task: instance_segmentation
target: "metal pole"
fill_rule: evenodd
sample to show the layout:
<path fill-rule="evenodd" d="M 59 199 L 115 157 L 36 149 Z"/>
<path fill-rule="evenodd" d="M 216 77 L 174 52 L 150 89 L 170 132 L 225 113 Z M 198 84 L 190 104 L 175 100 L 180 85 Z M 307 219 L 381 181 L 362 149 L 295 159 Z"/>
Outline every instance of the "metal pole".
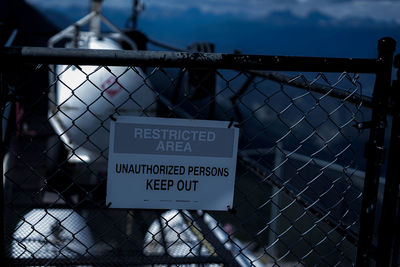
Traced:
<path fill-rule="evenodd" d="M 137 27 L 138 8 L 139 2 L 138 0 L 134 0 L 133 2 L 132 19 L 132 28 L 134 31 Z"/>
<path fill-rule="evenodd" d="M 379 183 L 379 178 L 381 174 L 381 168 L 383 164 L 385 151 L 384 148 L 384 141 L 389 98 L 391 84 L 392 64 L 396 42 L 391 38 L 384 38 L 379 40 L 378 45 L 378 59 L 381 65 L 376 74 L 376 78 L 373 95 L 373 104 L 371 126 L 369 140 L 366 144 L 365 149 L 365 156 L 367 160 L 366 171 L 364 185 L 362 205 L 360 219 L 360 228 L 356 262 L 356 266 L 369 266 L 371 258 L 373 241 L 377 198 Z"/>
<path fill-rule="evenodd" d="M 4 212 L 4 203 L 5 205 L 4 196 L 4 176 L 3 163 L 4 157 L 5 151 L 4 153 L 3 134 L 3 118 L 4 108 L 3 101 L 5 104 L 3 90 L 4 92 L 3 83 L 3 74 L 4 73 L 0 72 L 0 93 L 1 91 L 0 97 L 1 95 L 0 112 L 1 117 L 0 130 L 1 135 L 0 142 L 0 157 L 1 163 L 0 161 L 1 183 L 0 197 L 1 205 L 1 221 L 0 225 L 1 229 L 1 244 L 0 248 L 1 252 L 1 256 L 2 262 L 6 262 L 5 249 L 5 230 L 4 219 L 5 221 Z"/>
<path fill-rule="evenodd" d="M 197 223 L 205 240 L 206 240 L 214 247 L 216 254 L 224 259 L 224 265 L 235 267 L 240 267 L 240 266 L 236 260 L 234 255 L 227 249 L 226 249 L 224 245 L 215 235 L 205 222 L 202 215 L 198 215 L 195 211 L 189 211 L 193 221 Z M 184 214 L 181 216 L 185 216 Z"/>
<path fill-rule="evenodd" d="M 394 239 L 396 231 L 395 223 L 397 202 L 399 190 L 400 180 L 397 173 L 397 163 L 398 165 L 397 155 L 400 150 L 400 104 L 399 100 L 400 94 L 400 70 L 397 71 L 397 80 L 393 82 L 392 91 L 392 98 L 395 103 L 394 106 L 394 112 L 392 122 L 392 129 L 389 150 L 384 195 L 382 207 L 382 214 L 380 219 L 378 237 L 377 262 L 377 266 L 389 266 L 391 258 Z M 400 55 L 397 55 L 395 62 L 395 68 L 400 68 Z M 393 251 L 395 253 L 400 253 L 397 251 Z"/>
<path fill-rule="evenodd" d="M 76 27 L 80 27 L 84 25 L 90 21 L 95 15 L 96 17 L 96 12 L 92 12 L 90 13 L 76 22 L 72 25 L 71 25 L 66 28 L 49 39 L 48 44 L 49 47 L 52 47 L 58 42 L 70 34 L 74 33 L 74 32 L 76 29 Z"/>
<path fill-rule="evenodd" d="M 271 222 L 270 227 L 268 238 L 269 239 L 268 246 L 272 246 L 278 237 L 279 227 L 278 218 L 280 211 L 279 204 L 280 206 L 280 190 L 276 187 L 272 187 L 271 205 L 270 212 L 270 216 L 269 220 L 275 219 Z M 273 172 L 277 178 L 281 181 L 284 179 L 284 170 L 282 165 L 285 158 L 284 159 L 283 146 L 283 142 L 278 142 L 274 150 L 275 151 L 274 162 L 274 167 Z M 268 253 L 275 259 L 279 257 L 279 252 L 276 245 L 271 247 L 271 253 Z"/>
<path fill-rule="evenodd" d="M 396 267 L 399 265 L 399 261 L 400 241 L 400 207 L 399 198 L 397 201 L 397 213 L 395 219 L 395 225 L 394 242 L 392 250 L 393 251 L 392 260 L 391 266 Z"/>
<path fill-rule="evenodd" d="M 92 0 L 92 4 L 91 9 L 92 12 L 95 12 L 96 15 L 90 20 L 90 30 L 96 34 L 98 36 L 100 35 L 101 31 L 101 18 L 99 15 L 101 11 L 102 0 Z"/>
<path fill-rule="evenodd" d="M 200 68 L 250 70 L 298 71 L 309 72 L 344 72 L 367 73 L 378 73 L 383 64 L 382 60 L 372 59 L 330 58 L 285 56 L 251 55 L 226 54 L 216 53 L 201 53 L 179 52 L 121 50 L 74 49 L 64 48 L 33 47 L 24 47 L 20 48 L 0 48 L 0 66 L 8 62 L 19 63 L 23 62 L 47 64 L 96 65 L 119 66 L 147 66 L 187 68 Z"/>
<path fill-rule="evenodd" d="M 5 219 L 5 208 L 4 175 L 4 170 L 3 166 L 4 162 L 4 158 L 6 153 L 6 149 L 4 139 L 5 141 L 5 135 L 3 136 L 3 131 L 6 129 L 3 129 L 3 121 L 7 95 L 8 95 L 8 87 L 5 85 L 4 74 L 1 70 L 0 73 L 0 116 L 1 114 L 0 131 L 1 135 L 0 140 L 0 167 L 1 179 L 0 198 L 0 202 L 1 221 L 0 225 L 1 231 L 1 241 L 0 250 L 2 262 L 7 266 L 9 266 L 7 256 L 7 251 L 5 245 L 6 240 Z"/>

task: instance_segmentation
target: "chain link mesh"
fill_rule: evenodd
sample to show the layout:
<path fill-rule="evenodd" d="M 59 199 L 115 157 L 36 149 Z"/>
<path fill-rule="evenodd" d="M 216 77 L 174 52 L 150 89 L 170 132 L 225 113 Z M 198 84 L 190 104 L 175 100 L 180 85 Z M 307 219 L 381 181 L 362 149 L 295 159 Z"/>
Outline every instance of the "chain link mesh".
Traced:
<path fill-rule="evenodd" d="M 3 120 L 7 120 L 6 150 L 7 154 L 4 161 L 6 242 L 7 254 L 14 262 L 29 265 L 168 265 L 177 266 L 198 264 L 236 266 L 347 266 L 354 264 L 360 212 L 365 163 L 360 148 L 365 141 L 366 131 L 353 127 L 370 114 L 361 101 L 348 101 L 362 96 L 362 86 L 357 75 L 346 73 L 281 73 L 206 69 L 125 67 L 61 65 L 55 66 L 22 64 L 17 72 L 7 73 L 6 85 L 9 89 L 9 100 L 6 104 Z M 232 121 L 240 130 L 240 139 L 233 209 L 228 212 L 169 210 L 141 210 L 109 209 L 105 202 L 109 124 L 116 115 L 151 116 Z M 333 97 L 338 90 L 346 97 Z"/>

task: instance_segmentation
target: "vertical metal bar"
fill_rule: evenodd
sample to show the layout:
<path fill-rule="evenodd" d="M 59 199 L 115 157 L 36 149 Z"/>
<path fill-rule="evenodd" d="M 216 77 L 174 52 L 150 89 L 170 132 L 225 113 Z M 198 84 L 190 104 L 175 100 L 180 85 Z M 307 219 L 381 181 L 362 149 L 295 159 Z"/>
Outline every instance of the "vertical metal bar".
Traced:
<path fill-rule="evenodd" d="M 186 71 L 187 70 L 181 69 L 178 76 L 176 85 L 175 86 L 171 99 L 171 103 L 174 105 L 177 104 L 179 96 L 179 95 L 181 88 L 183 76 Z"/>
<path fill-rule="evenodd" d="M 356 262 L 356 266 L 369 266 L 371 257 L 371 251 L 375 227 L 374 227 L 379 180 L 384 159 L 384 141 L 387 115 L 388 111 L 388 103 L 391 84 L 392 64 L 396 42 L 391 38 L 384 38 L 379 40 L 378 45 L 378 59 L 381 65 L 376 74 L 376 78 L 373 95 L 373 107 L 369 140 L 366 144 L 365 149 L 365 155 L 367 162 L 364 185 L 362 205 L 360 219 L 360 228 L 358 245 Z"/>
<path fill-rule="evenodd" d="M 0 224 L 1 230 L 1 243 L 0 248 L 1 252 L 1 259 L 4 264 L 8 266 L 7 262 L 5 245 L 5 215 L 4 209 L 5 201 L 4 196 L 5 198 L 4 189 L 4 173 L 3 162 L 6 151 L 3 136 L 3 117 L 5 108 L 6 100 L 6 96 L 8 95 L 8 91 L 4 79 L 4 74 L 0 69 L 0 117 L 1 115 L 0 131 L 1 135 L 0 140 L 0 161 L 1 159 L 0 166 L 1 179 L 0 198 L 0 202 L 1 220 Z"/>
<path fill-rule="evenodd" d="M 392 127 L 390 143 L 388 155 L 388 162 L 385 183 L 384 195 L 382 207 L 382 212 L 379 224 L 378 235 L 377 266 L 389 266 L 391 258 L 395 234 L 394 234 L 396 227 L 395 228 L 396 209 L 399 190 L 400 180 L 397 174 L 397 155 L 400 150 L 400 104 L 399 100 L 400 94 L 400 70 L 397 73 L 397 80 L 393 82 L 392 91 L 392 98 L 394 102 L 394 112 L 392 122 Z M 400 68 L 400 55 L 396 55 L 395 67 Z M 393 251 L 395 253 L 399 253 L 397 252 Z"/>
<path fill-rule="evenodd" d="M 3 131 L 3 117 L 4 109 L 3 102 L 5 103 L 3 96 L 3 74 L 4 73 L 0 72 L 0 97 L 1 101 L 0 106 L 0 113 L 1 117 L 0 130 L 1 135 L 0 140 L 0 157 L 1 163 L 0 161 L 1 183 L 0 196 L 1 208 L 0 206 L 1 212 L 1 221 L 0 225 L 1 229 L 1 243 L 0 247 L 1 253 L 1 258 L 2 262 L 5 262 L 5 245 L 4 247 L 5 241 L 4 212 L 4 183 L 3 181 L 4 177 L 3 162 L 4 156 Z"/>
<path fill-rule="evenodd" d="M 96 13 L 96 17 L 95 15 L 90 21 L 90 30 L 96 34 L 98 36 L 100 35 L 101 29 L 101 19 L 99 15 L 101 11 L 102 0 L 92 0 L 91 11 Z"/>
<path fill-rule="evenodd" d="M 239 108 L 238 105 L 237 101 L 247 90 L 256 77 L 256 75 L 252 74 L 247 78 L 247 79 L 245 82 L 237 92 L 235 95 L 230 98 L 236 118 L 239 123 L 243 122 L 243 117 Z"/>
<path fill-rule="evenodd" d="M 135 30 L 136 30 L 137 26 L 138 12 L 139 5 L 139 1 L 137 0 L 133 0 L 132 18 L 132 29 Z"/>
<path fill-rule="evenodd" d="M 397 201 L 397 214 L 394 220 L 395 220 L 395 228 L 394 239 L 393 250 L 392 248 L 393 253 L 391 261 L 392 261 L 391 265 L 392 267 L 396 267 L 399 266 L 399 262 L 400 240 L 400 202 L 398 198 Z"/>
<path fill-rule="evenodd" d="M 270 216 L 269 220 L 276 219 L 270 224 L 269 239 L 268 244 L 269 246 L 275 242 L 278 237 L 279 225 L 278 220 L 278 214 L 281 212 L 277 205 L 280 205 L 280 199 L 279 188 L 275 187 L 272 187 L 272 194 L 271 201 Z M 284 160 L 283 147 L 283 142 L 278 142 L 274 151 L 275 156 L 274 157 L 274 173 L 281 182 L 284 176 L 283 167 L 279 167 Z M 275 244 L 271 249 L 270 255 L 275 258 L 278 258 L 279 252 Z"/>
<path fill-rule="evenodd" d="M 165 254 L 163 255 L 170 256 L 168 250 L 164 228 L 162 222 L 161 216 L 160 215 L 157 219 L 160 226 L 161 242 L 162 245 L 164 249 Z M 170 266 L 168 263 L 168 267 Z"/>
<path fill-rule="evenodd" d="M 226 264 L 226 266 L 239 267 L 240 267 L 235 258 L 230 251 L 226 249 L 224 245 L 216 236 L 213 232 L 208 226 L 201 215 L 199 215 L 194 211 L 189 211 L 194 221 L 199 225 L 201 232 L 204 237 L 214 248 L 217 254 L 224 259 L 224 264 Z"/>

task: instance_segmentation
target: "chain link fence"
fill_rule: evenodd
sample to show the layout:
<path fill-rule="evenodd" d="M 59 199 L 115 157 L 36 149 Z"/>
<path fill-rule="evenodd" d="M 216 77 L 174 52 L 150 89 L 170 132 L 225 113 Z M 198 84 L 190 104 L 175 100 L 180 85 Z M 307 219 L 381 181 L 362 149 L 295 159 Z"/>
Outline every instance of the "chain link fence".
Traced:
<path fill-rule="evenodd" d="M 9 54 L 11 68 L 2 68 L 2 88 L 5 93 L 2 125 L 4 156 L 3 161 L 5 248 L 7 258 L 15 265 L 107 265 L 183 266 L 204 265 L 245 266 L 347 266 L 355 264 L 356 259 L 366 162 L 363 154 L 369 131 L 362 123 L 370 119 L 372 101 L 365 92 L 371 92 L 374 77 L 353 73 L 374 73 L 376 60 L 342 60 L 266 57 L 229 55 L 221 59 L 218 54 L 164 53 L 163 57 L 149 52 L 115 53 L 113 59 L 98 54 L 64 49 L 63 56 L 51 49 L 44 49 L 39 56 Z M 106 203 L 106 191 L 109 125 L 115 115 L 221 120 L 229 122 L 240 129 L 240 135 L 233 208 L 226 211 L 146 210 L 110 209 Z M 135 59 L 129 64 L 129 55 Z"/>

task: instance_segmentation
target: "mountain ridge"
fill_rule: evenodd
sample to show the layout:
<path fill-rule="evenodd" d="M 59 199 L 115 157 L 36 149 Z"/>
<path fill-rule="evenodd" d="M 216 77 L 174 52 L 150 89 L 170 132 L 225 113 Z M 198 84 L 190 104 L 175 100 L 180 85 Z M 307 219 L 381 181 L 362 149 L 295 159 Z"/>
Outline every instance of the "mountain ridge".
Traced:
<path fill-rule="evenodd" d="M 396 23 L 378 22 L 368 18 L 349 18 L 339 19 L 314 11 L 303 17 L 299 16 L 288 10 L 275 11 L 268 15 L 261 18 L 254 18 L 242 17 L 231 14 L 210 14 L 193 7 L 172 13 L 157 7 L 152 7 L 143 11 L 138 20 L 138 29 L 154 39 L 177 46 L 186 47 L 194 42 L 215 42 L 217 52 L 223 52 L 230 53 L 236 50 L 251 54 L 267 54 L 334 57 L 377 57 L 376 47 L 378 39 L 388 35 L 400 41 L 400 26 Z M 38 9 L 59 27 L 64 28 L 85 15 L 87 11 L 78 6 L 72 6 L 62 10 L 54 8 L 40 8 Z M 120 28 L 124 28 L 127 24 L 130 10 L 117 8 L 103 8 L 104 15 Z"/>

